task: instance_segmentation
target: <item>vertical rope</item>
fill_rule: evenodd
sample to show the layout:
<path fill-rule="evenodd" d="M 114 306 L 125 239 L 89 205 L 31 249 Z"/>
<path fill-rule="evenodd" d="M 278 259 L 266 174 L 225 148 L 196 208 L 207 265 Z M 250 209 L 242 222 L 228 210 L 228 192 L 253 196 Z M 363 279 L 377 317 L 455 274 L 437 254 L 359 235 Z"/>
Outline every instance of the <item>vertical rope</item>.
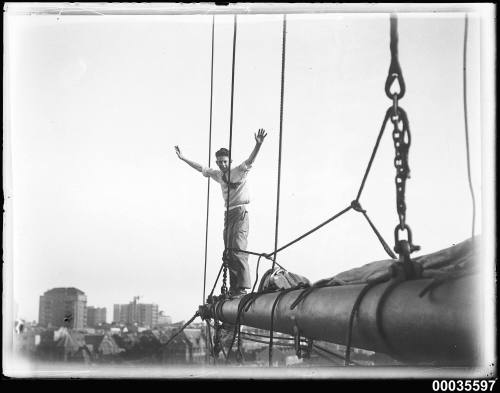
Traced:
<path fill-rule="evenodd" d="M 214 54 L 214 25 L 215 15 L 213 15 L 212 20 L 212 25 L 211 38 L 212 42 L 211 51 L 211 66 L 210 89 L 210 104 L 209 127 L 209 140 L 208 163 L 208 167 L 210 167 L 211 151 L 212 126 L 213 108 L 213 76 Z M 207 182 L 207 193 L 206 216 L 206 223 L 205 244 L 204 267 L 204 272 L 203 295 L 202 304 L 205 304 L 206 284 L 207 261 L 208 239 L 209 210 L 210 198 L 210 177 L 208 177 Z"/>
<path fill-rule="evenodd" d="M 258 261 L 257 259 L 256 270 L 256 275 L 254 283 L 252 289 L 251 293 L 254 293 L 256 285 L 257 285 L 259 274 L 259 269 L 260 261 L 262 257 L 263 256 L 259 256 Z"/>
<path fill-rule="evenodd" d="M 277 192 L 276 218 L 275 231 L 275 239 L 273 259 L 272 270 L 274 270 L 276 262 L 277 253 L 279 218 L 280 190 L 281 168 L 282 141 L 283 119 L 284 88 L 285 70 L 286 41 L 286 13 L 283 18 L 283 26 L 282 49 L 282 57 L 281 80 L 281 87 L 280 110 L 280 121 L 279 144 L 278 169 Z"/>
<path fill-rule="evenodd" d="M 229 160 L 228 183 L 228 191 L 227 193 L 228 197 L 227 208 L 226 212 L 230 211 L 229 210 L 230 181 L 231 171 L 230 173 L 231 167 L 232 141 L 233 122 L 234 112 L 233 108 L 234 106 L 234 91 L 235 69 L 236 43 L 237 31 L 237 16 L 235 13 L 234 18 L 233 45 L 232 60 L 232 67 L 231 90 L 230 115 L 229 153 Z"/>
<path fill-rule="evenodd" d="M 226 237 L 224 256 L 227 257 L 228 246 L 229 238 L 229 228 L 228 224 L 229 214 L 230 188 L 231 166 L 232 144 L 233 121 L 234 93 L 235 65 L 236 48 L 237 26 L 237 16 L 235 13 L 234 18 L 233 45 L 232 62 L 231 94 L 230 111 L 230 123 L 229 146 L 229 164 L 227 182 L 227 198 L 226 215 L 225 222 L 226 234 L 225 239 Z M 224 260 L 224 278 L 223 287 L 226 287 L 225 279 L 226 281 L 227 267 Z"/>
<path fill-rule="evenodd" d="M 369 290 L 380 283 L 376 280 L 366 284 L 361 290 L 358 295 L 353 305 L 350 316 L 348 325 L 346 341 L 345 358 L 345 366 L 351 365 L 350 357 L 352 337 L 354 321 L 354 319 L 358 312 L 361 302 Z"/>
<path fill-rule="evenodd" d="M 466 151 L 467 159 L 467 166 L 468 180 L 469 186 L 472 202 L 472 237 L 474 237 L 475 231 L 475 218 L 476 212 L 475 199 L 471 176 L 470 159 L 469 135 L 468 130 L 467 100 L 467 74 L 466 70 L 467 60 L 467 48 L 468 26 L 468 15 L 465 14 L 464 36 L 463 53 L 463 94 L 464 110 L 465 132 Z"/>

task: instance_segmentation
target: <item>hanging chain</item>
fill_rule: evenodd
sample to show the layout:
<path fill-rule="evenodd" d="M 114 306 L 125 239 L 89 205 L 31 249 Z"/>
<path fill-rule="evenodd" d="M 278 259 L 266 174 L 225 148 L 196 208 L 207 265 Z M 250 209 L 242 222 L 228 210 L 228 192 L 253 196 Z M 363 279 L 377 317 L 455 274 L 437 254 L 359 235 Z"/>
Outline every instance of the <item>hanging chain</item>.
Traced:
<path fill-rule="evenodd" d="M 409 254 L 420 249 L 420 247 L 413 244 L 411 230 L 406 221 L 406 206 L 405 197 L 406 181 L 410 176 L 410 169 L 408 163 L 408 157 L 411 141 L 411 136 L 408 118 L 406 113 L 403 108 L 399 105 L 399 100 L 405 95 L 406 87 L 399 61 L 398 54 L 398 40 L 397 17 L 393 14 L 390 19 L 390 41 L 391 61 L 385 87 L 385 91 L 388 98 L 392 99 L 392 108 L 390 119 L 393 125 L 393 130 L 392 134 L 395 150 L 394 165 L 396 169 L 395 183 L 396 189 L 396 205 L 399 222 L 396 226 L 395 231 L 395 244 L 394 251 L 400 255 L 400 260 L 404 262 L 410 262 Z M 401 231 L 407 231 L 407 240 L 400 240 L 399 237 Z"/>
<path fill-rule="evenodd" d="M 221 289 L 221 295 L 226 296 L 228 295 L 227 281 L 228 261 L 228 250 L 225 250 L 223 254 L 223 277 Z"/>

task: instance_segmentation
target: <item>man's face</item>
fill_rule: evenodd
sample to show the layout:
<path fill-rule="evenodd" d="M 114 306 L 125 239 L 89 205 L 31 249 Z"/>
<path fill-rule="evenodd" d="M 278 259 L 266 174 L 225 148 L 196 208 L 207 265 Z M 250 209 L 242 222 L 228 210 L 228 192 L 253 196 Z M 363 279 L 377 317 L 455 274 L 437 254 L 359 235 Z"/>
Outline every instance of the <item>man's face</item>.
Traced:
<path fill-rule="evenodd" d="M 220 157 L 216 157 L 216 163 L 221 171 L 224 173 L 228 171 L 229 167 L 229 157 L 227 156 L 218 156 Z"/>

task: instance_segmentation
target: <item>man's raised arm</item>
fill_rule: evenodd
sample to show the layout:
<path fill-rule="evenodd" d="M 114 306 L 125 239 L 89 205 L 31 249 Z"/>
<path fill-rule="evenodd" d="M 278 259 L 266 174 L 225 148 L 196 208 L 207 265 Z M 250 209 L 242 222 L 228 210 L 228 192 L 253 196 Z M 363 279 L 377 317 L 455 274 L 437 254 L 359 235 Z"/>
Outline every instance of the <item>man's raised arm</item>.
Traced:
<path fill-rule="evenodd" d="M 259 129 L 257 134 L 255 134 L 256 145 L 255 146 L 249 157 L 245 162 L 248 166 L 252 165 L 254 161 L 267 134 L 264 129 Z"/>
<path fill-rule="evenodd" d="M 202 166 L 199 164 L 184 157 L 181 152 L 178 146 L 175 146 L 175 151 L 177 155 L 181 160 L 185 162 L 197 171 L 202 172 Z"/>

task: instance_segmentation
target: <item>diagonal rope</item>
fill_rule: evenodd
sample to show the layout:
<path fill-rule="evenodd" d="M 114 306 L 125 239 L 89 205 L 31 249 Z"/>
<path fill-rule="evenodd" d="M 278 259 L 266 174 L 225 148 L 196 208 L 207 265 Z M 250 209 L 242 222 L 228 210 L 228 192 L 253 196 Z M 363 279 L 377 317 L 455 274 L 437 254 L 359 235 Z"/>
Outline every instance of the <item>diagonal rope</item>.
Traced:
<path fill-rule="evenodd" d="M 244 250 L 237 248 L 228 248 L 229 251 L 232 251 L 244 253 L 257 256 L 260 258 L 263 257 L 267 259 L 272 261 L 270 255 L 274 255 L 272 254 L 261 253 L 245 250 Z M 275 264 L 276 265 L 283 269 L 285 268 L 277 262 L 274 262 Z"/>
<path fill-rule="evenodd" d="M 277 253 L 287 248 L 302 239 L 314 232 L 335 219 L 339 217 L 351 209 L 351 206 L 349 206 L 344 209 L 330 218 L 309 231 L 290 242 L 274 251 L 274 252 L 266 255 L 270 256 L 274 255 Z"/>
<path fill-rule="evenodd" d="M 256 337 L 260 337 L 269 339 L 270 338 L 269 335 L 254 333 L 243 331 L 242 332 L 243 336 L 244 335 Z M 280 337 L 274 337 L 279 340 L 292 341 L 296 339 L 293 337 L 286 337 L 278 336 Z"/>
<path fill-rule="evenodd" d="M 465 133 L 466 150 L 467 162 L 467 166 L 468 180 L 472 203 L 472 237 L 474 237 L 475 231 L 475 221 L 476 209 L 474 191 L 471 178 L 470 155 L 469 138 L 468 125 L 467 102 L 467 74 L 466 70 L 467 60 L 467 48 L 468 26 L 468 16 L 466 13 L 465 16 L 463 54 L 463 93 L 464 111 Z"/>
<path fill-rule="evenodd" d="M 255 339 L 248 337 L 243 337 L 244 340 L 260 343 L 265 344 L 269 344 L 269 342 L 267 341 L 256 339 Z M 276 346 L 287 347 L 294 347 L 294 344 L 285 342 L 281 342 L 277 343 L 275 341 L 274 345 Z"/>
<path fill-rule="evenodd" d="M 359 190 L 355 201 L 359 201 L 362 192 L 367 178 L 374 160 L 377 150 L 388 120 L 389 120 L 392 108 L 389 108 L 386 113 L 380 130 L 373 150 L 366 170 L 365 171 Z"/>
<path fill-rule="evenodd" d="M 339 354 L 337 353 L 320 346 L 316 344 L 313 344 L 313 349 L 319 350 L 323 351 L 340 360 L 344 360 L 345 359 L 345 355 Z M 360 364 L 351 360 L 350 359 L 350 364 L 357 365 L 359 365 Z M 317 350 L 316 353 L 318 353 L 321 357 L 321 355 Z"/>
<path fill-rule="evenodd" d="M 275 233 L 275 238 L 273 259 L 272 270 L 274 270 L 276 262 L 278 242 L 279 215 L 280 199 L 280 191 L 281 169 L 282 143 L 283 117 L 284 92 L 285 70 L 286 42 L 286 14 L 284 14 L 283 21 L 282 55 L 281 82 L 280 112 L 280 121 L 279 144 L 278 167 L 277 192 L 276 214 Z"/>
<path fill-rule="evenodd" d="M 183 325 L 179 331 L 174 334 L 166 343 L 162 344 L 162 347 L 166 347 L 167 346 L 182 332 L 199 316 L 199 313 L 197 311 L 190 320 Z"/>
<path fill-rule="evenodd" d="M 388 255 L 393 259 L 397 259 L 397 257 L 390 248 L 389 246 L 384 239 L 370 219 L 367 214 L 365 210 L 362 213 L 373 230 L 375 234 L 379 240 L 382 246 Z"/>
<path fill-rule="evenodd" d="M 211 51 L 211 69 L 210 92 L 210 106 L 209 129 L 209 140 L 208 163 L 208 167 L 210 167 L 211 149 L 212 130 L 213 104 L 213 76 L 214 54 L 214 27 L 215 15 L 213 15 L 212 20 L 212 25 L 211 38 L 212 42 Z M 208 177 L 207 182 L 207 193 L 206 216 L 205 246 L 204 265 L 204 272 L 203 295 L 202 304 L 205 304 L 206 284 L 207 262 L 208 240 L 209 211 L 210 197 L 210 177 Z"/>
<path fill-rule="evenodd" d="M 362 208 L 362 207 L 358 200 L 353 200 L 351 203 L 351 207 L 356 211 L 362 213 L 365 218 L 374 232 L 382 246 L 388 255 L 393 259 L 397 259 L 396 255 L 394 254 L 384 239 L 371 220 L 368 216 L 366 210 Z"/>
<path fill-rule="evenodd" d="M 210 297 L 212 296 L 215 289 L 220 276 L 224 266 L 224 263 L 222 263 L 218 273 L 217 277 L 215 281 L 212 289 L 209 296 Z"/>

